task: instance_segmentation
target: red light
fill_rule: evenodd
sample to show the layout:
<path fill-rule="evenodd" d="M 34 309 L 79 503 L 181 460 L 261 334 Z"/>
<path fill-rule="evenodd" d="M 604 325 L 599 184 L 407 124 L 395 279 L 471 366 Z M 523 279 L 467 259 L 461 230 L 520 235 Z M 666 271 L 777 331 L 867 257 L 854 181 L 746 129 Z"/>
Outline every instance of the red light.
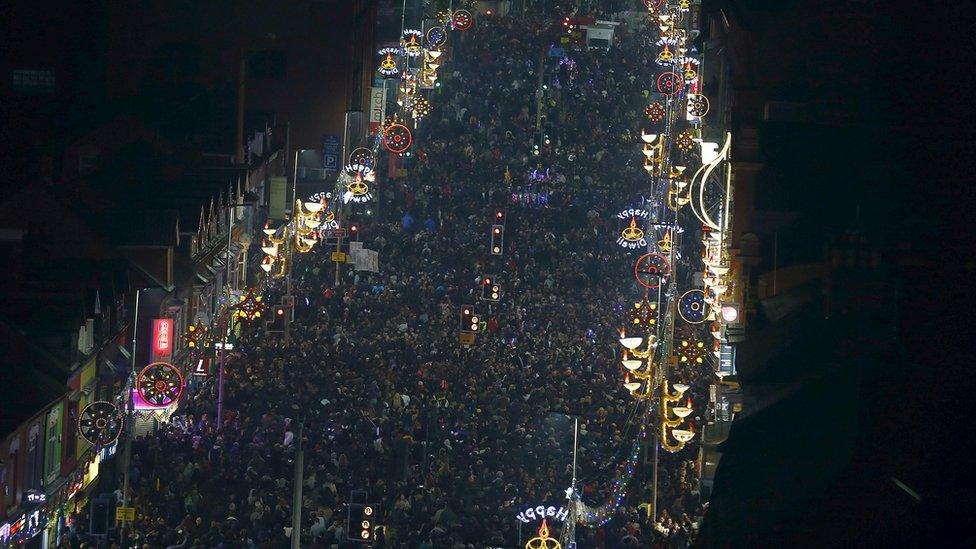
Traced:
<path fill-rule="evenodd" d="M 485 12 L 487 16 L 491 16 L 493 12 L 491 12 L 493 11 L 489 9 Z"/>
<path fill-rule="evenodd" d="M 504 214 L 502 211 L 496 211 L 495 215 L 496 219 L 500 219 L 499 220 L 503 218 Z"/>
<path fill-rule="evenodd" d="M 489 278 L 485 278 L 483 282 L 485 286 L 486 285 L 490 285 L 491 283 L 491 279 Z"/>
<path fill-rule="evenodd" d="M 276 311 L 277 315 L 281 316 L 284 315 L 285 312 L 283 308 L 278 308 Z"/>
<path fill-rule="evenodd" d="M 467 315 L 470 314 L 470 310 L 468 309 L 464 309 L 463 312 L 463 314 Z"/>
<path fill-rule="evenodd" d="M 500 229 L 499 228 L 495 228 L 494 231 L 495 234 L 499 234 L 500 233 Z"/>

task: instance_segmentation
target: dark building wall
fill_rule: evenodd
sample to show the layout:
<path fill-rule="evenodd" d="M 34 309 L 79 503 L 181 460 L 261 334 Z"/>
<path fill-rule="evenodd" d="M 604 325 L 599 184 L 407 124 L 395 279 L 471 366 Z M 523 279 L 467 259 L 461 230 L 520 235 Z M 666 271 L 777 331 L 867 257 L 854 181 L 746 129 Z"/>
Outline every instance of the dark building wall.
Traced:
<path fill-rule="evenodd" d="M 272 115 L 281 129 L 290 121 L 293 147 L 311 148 L 320 146 L 322 134 L 342 134 L 344 111 L 353 101 L 352 75 L 364 51 L 371 51 L 372 3 L 368 0 L 272 1 L 239 2 L 224 0 L 203 2 L 160 0 L 140 2 L 112 0 L 109 30 L 107 86 L 111 98 L 147 102 L 170 117 L 192 123 L 201 112 L 206 129 L 220 136 L 224 149 L 216 152 L 232 152 L 236 115 L 237 88 L 242 59 L 246 59 L 246 109 L 248 113 Z"/>

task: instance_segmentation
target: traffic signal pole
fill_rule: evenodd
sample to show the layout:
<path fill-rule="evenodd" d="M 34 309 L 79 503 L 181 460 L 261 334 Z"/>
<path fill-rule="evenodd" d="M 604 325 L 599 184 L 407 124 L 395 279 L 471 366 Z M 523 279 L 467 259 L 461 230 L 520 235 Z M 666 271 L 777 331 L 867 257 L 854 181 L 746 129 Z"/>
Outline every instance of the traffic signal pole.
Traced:
<path fill-rule="evenodd" d="M 292 529 L 291 540 L 291 549 L 301 549 L 300 540 L 301 542 L 303 487 L 304 451 L 303 448 L 303 435 L 305 419 L 303 415 L 300 421 L 298 432 L 298 439 L 295 457 L 294 484 L 293 489 Z"/>

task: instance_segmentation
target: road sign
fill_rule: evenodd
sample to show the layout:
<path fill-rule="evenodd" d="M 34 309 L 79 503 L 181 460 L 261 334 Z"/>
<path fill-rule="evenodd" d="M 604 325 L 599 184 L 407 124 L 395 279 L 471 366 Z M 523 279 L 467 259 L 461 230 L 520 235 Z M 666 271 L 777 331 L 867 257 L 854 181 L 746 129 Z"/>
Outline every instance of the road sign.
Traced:
<path fill-rule="evenodd" d="M 323 169 L 327 170 L 338 171 L 341 154 L 341 140 L 339 135 L 323 135 Z"/>
<path fill-rule="evenodd" d="M 331 261 L 339 263 L 345 263 L 347 260 L 347 254 L 343 252 L 332 252 L 330 257 Z"/>
<path fill-rule="evenodd" d="M 134 521 L 136 515 L 134 507 L 124 507 L 120 506 L 116 508 L 116 521 Z"/>
<path fill-rule="evenodd" d="M 322 231 L 324 238 L 345 238 L 347 235 L 347 230 L 344 228 L 337 228 L 333 229 L 326 229 Z"/>
<path fill-rule="evenodd" d="M 459 341 L 460 345 L 469 346 L 475 343 L 475 334 L 472 332 L 459 332 Z"/>

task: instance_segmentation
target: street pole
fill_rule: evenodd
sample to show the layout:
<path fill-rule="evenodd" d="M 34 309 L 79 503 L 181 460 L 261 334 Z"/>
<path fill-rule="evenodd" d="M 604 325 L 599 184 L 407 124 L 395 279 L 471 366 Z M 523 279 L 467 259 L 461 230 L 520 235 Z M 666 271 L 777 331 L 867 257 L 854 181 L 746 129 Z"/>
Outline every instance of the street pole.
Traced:
<path fill-rule="evenodd" d="M 134 408 L 134 403 L 132 397 L 133 380 L 137 363 L 137 337 L 141 288 L 136 295 L 134 316 L 133 321 L 132 350 L 130 362 L 131 368 L 126 385 L 125 393 L 127 413 L 124 427 L 125 431 L 125 442 L 123 456 L 123 471 L 122 506 L 127 508 L 129 491 L 132 435 Z M 120 541 L 123 547 L 127 547 L 126 535 L 127 531 L 127 521 L 123 517 L 120 530 Z"/>
<path fill-rule="evenodd" d="M 298 429 L 298 444 L 295 456 L 294 487 L 293 488 L 293 509 L 292 524 L 291 549 L 300 549 L 302 513 L 303 483 L 303 462 L 304 458 L 303 441 L 303 435 L 305 419 L 303 416 Z"/>

